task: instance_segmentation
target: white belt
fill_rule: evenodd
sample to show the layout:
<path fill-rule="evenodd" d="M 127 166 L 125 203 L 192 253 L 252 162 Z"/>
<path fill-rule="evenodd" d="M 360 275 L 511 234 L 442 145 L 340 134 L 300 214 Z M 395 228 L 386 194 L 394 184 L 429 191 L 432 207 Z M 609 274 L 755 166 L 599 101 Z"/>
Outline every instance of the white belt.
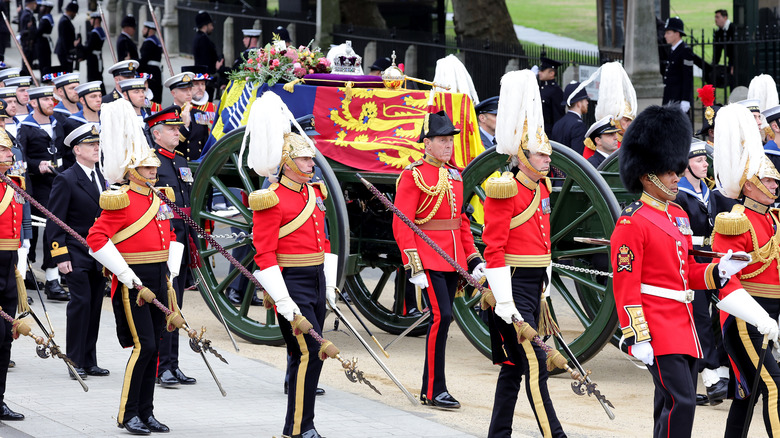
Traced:
<path fill-rule="evenodd" d="M 156 67 L 161 68 L 162 64 L 160 61 L 156 61 L 150 60 L 151 61 L 147 61 L 147 64 L 151 66 L 155 66 Z"/>
<path fill-rule="evenodd" d="M 691 290 L 685 290 L 687 291 L 669 289 L 645 284 L 641 284 L 640 289 L 641 293 L 674 300 L 683 303 L 689 303 L 693 301 L 694 297 L 694 292 Z"/>
<path fill-rule="evenodd" d="M 709 245 L 710 243 L 710 239 L 703 236 L 692 236 L 692 243 L 695 245 L 700 246 Z"/>
<path fill-rule="evenodd" d="M 92 54 L 99 57 L 102 57 L 102 51 L 100 51 L 94 50 L 96 51 L 92 51 Z"/>

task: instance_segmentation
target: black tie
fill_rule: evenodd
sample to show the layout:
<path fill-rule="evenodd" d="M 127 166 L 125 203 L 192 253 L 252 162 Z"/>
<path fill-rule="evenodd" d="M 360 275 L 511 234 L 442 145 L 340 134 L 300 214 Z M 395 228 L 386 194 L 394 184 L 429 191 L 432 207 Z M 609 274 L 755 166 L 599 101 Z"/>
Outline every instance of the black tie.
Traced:
<path fill-rule="evenodd" d="M 101 194 L 101 191 L 96 180 L 96 173 L 94 169 L 91 174 L 91 180 L 93 188 L 97 191 L 97 194 L 99 198 Z"/>
<path fill-rule="evenodd" d="M 494 145 L 497 145 L 497 140 L 496 142 L 495 136 L 492 141 L 493 146 Z"/>

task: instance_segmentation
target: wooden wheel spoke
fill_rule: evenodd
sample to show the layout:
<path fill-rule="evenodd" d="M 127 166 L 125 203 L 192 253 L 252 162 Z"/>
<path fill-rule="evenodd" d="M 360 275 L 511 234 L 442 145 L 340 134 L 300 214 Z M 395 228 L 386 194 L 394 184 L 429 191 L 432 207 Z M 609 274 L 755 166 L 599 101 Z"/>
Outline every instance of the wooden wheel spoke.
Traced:
<path fill-rule="evenodd" d="M 249 226 L 244 222 L 238 221 L 234 219 L 225 218 L 209 212 L 201 212 L 201 218 L 204 219 L 211 220 L 215 222 L 220 223 L 243 230 L 246 232 L 249 231 Z"/>
<path fill-rule="evenodd" d="M 609 253 L 609 247 L 603 246 L 595 246 L 589 247 L 575 249 L 563 250 L 556 250 L 554 253 L 554 258 L 559 259 L 579 257 L 597 254 L 605 253 Z"/>
<path fill-rule="evenodd" d="M 213 186 L 219 190 L 230 204 L 232 204 L 242 215 L 247 223 L 251 223 L 252 213 L 244 204 L 242 200 L 238 198 L 222 180 L 216 176 L 213 176 L 209 179 Z"/>
<path fill-rule="evenodd" d="M 553 245 L 559 241 L 562 237 L 566 235 L 573 230 L 577 228 L 580 224 L 591 216 L 596 214 L 596 210 L 592 204 L 588 209 L 576 218 L 571 222 L 554 234 L 551 238 Z"/>
<path fill-rule="evenodd" d="M 561 207 L 565 204 L 563 202 L 571 190 L 574 183 L 573 178 L 566 178 L 559 192 L 555 202 L 556 206 L 559 206 L 559 209 L 553 206 L 550 217 L 550 223 L 551 229 L 556 229 L 557 221 L 560 214 L 559 212 L 563 210 Z"/>
<path fill-rule="evenodd" d="M 371 301 L 378 302 L 380 297 L 383 292 L 388 281 L 394 270 L 388 269 L 382 269 L 382 274 L 371 294 Z"/>
<path fill-rule="evenodd" d="M 483 203 L 486 198 L 486 194 L 485 191 L 481 185 L 477 185 L 479 186 L 474 187 L 474 195 L 478 197 Z"/>
<path fill-rule="evenodd" d="M 465 307 L 472 307 L 479 303 L 479 302 L 481 298 L 481 293 L 476 293 L 469 297 L 467 293 L 464 297 L 464 303 Z"/>
<path fill-rule="evenodd" d="M 231 154 L 233 162 L 234 162 L 239 176 L 247 193 L 250 193 L 256 190 L 255 186 L 252 181 L 248 173 L 248 167 L 239 165 L 239 158 L 238 153 Z"/>
<path fill-rule="evenodd" d="M 587 327 L 591 324 L 591 320 L 585 311 L 580 305 L 569 289 L 565 285 L 559 275 L 553 274 L 552 284 L 566 302 L 583 326 Z"/>

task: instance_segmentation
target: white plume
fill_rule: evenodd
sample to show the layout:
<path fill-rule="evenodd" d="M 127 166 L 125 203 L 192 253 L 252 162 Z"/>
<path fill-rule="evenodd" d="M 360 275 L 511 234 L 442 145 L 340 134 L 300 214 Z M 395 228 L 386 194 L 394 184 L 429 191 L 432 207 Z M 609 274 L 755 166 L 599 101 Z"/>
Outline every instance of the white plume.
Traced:
<path fill-rule="evenodd" d="M 623 67 L 618 61 L 604 64 L 586 80 L 582 82 L 569 97 L 573 96 L 596 80 L 599 93 L 598 100 L 595 111 L 595 119 L 599 120 L 610 115 L 617 120 L 623 117 L 635 118 L 637 109 L 637 101 L 635 89 Z M 571 104 L 570 99 L 566 105 Z"/>
<path fill-rule="evenodd" d="M 770 75 L 762 74 L 761 75 L 754 77 L 749 84 L 748 95 L 747 99 L 759 99 L 759 107 L 762 112 L 767 109 L 777 106 L 780 102 L 775 81 Z"/>
<path fill-rule="evenodd" d="M 150 147 L 143 132 L 143 127 L 130 102 L 125 99 L 119 99 L 110 103 L 101 104 L 100 119 L 101 126 L 100 135 L 100 147 L 102 156 L 101 165 L 101 170 L 110 185 L 124 181 L 125 174 L 128 168 L 133 168 L 144 159 L 156 155 Z"/>
<path fill-rule="evenodd" d="M 538 152 L 540 143 L 536 133 L 545 129 L 538 83 L 535 75 L 528 69 L 520 71 L 512 71 L 507 73 L 502 77 L 496 123 L 495 136 L 497 143 L 496 151 L 503 154 L 516 155 L 522 152 L 518 149 L 521 147 L 524 124 L 527 120 L 528 150 L 532 153 Z"/>
<path fill-rule="evenodd" d="M 299 132 L 313 148 L 315 144 L 305 134 L 286 105 L 277 94 L 267 90 L 263 95 L 255 100 L 251 105 L 245 132 L 239 156 L 241 165 L 245 151 L 248 145 L 247 165 L 259 175 L 275 181 L 278 170 L 281 162 L 284 144 L 284 135 L 291 132 L 291 123 L 297 128 Z"/>
<path fill-rule="evenodd" d="M 460 60 L 456 56 L 451 54 L 444 58 L 438 60 L 436 64 L 435 74 L 433 83 L 449 86 L 449 91 L 438 87 L 434 87 L 436 92 L 443 92 L 460 93 L 468 95 L 476 106 L 479 102 L 478 95 L 469 72 Z"/>
<path fill-rule="evenodd" d="M 745 106 L 738 104 L 730 104 L 717 111 L 715 123 L 715 136 L 713 164 L 715 177 L 717 185 L 726 196 L 735 199 L 741 195 L 741 183 L 743 175 L 748 179 L 755 175 L 759 172 L 764 154 L 761 137 L 753 115 Z"/>

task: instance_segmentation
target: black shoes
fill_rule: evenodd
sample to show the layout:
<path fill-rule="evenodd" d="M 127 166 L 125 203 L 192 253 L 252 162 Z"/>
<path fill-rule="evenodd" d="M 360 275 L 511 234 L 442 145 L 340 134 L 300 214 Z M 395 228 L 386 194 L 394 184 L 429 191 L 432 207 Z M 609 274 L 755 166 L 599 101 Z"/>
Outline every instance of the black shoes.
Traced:
<path fill-rule="evenodd" d="M 88 376 L 109 376 L 110 374 L 109 370 L 100 367 L 96 365 L 94 366 L 86 367 L 84 370 Z"/>
<path fill-rule="evenodd" d="M 408 310 L 406 314 L 407 317 L 419 318 L 423 315 L 421 311 L 419 309 L 415 308 L 412 308 Z"/>
<path fill-rule="evenodd" d="M 79 367 L 74 367 L 74 369 L 76 373 L 82 380 L 87 378 L 87 373 L 83 368 Z M 70 377 L 72 380 L 76 380 L 76 377 L 73 372 L 69 368 L 69 373 Z"/>
<path fill-rule="evenodd" d="M 321 396 L 326 394 L 325 389 L 317 387 L 315 392 L 316 396 Z M 287 395 L 289 391 L 288 388 L 288 382 L 284 382 L 284 394 Z"/>
<path fill-rule="evenodd" d="M 40 282 L 37 282 L 37 286 L 36 287 L 36 282 L 33 277 L 30 271 L 29 270 L 26 274 L 24 282 L 27 289 L 34 290 L 38 289 L 39 290 L 43 290 L 44 286 L 44 284 Z"/>
<path fill-rule="evenodd" d="M 179 382 L 180 383 L 184 385 L 192 385 L 196 383 L 197 382 L 195 378 L 192 378 L 187 376 L 178 368 L 172 372 L 175 377 Z"/>
<path fill-rule="evenodd" d="M 123 424 L 118 424 L 118 427 L 126 429 L 130 433 L 136 435 L 150 435 L 151 431 L 146 425 L 138 416 L 134 416 L 128 420 Z"/>
<path fill-rule="evenodd" d="M 421 394 L 420 398 L 421 404 L 444 409 L 457 409 L 461 407 L 460 403 L 446 391 L 441 393 L 432 399 L 428 399 L 424 394 Z"/>
<path fill-rule="evenodd" d="M 697 394 L 696 397 L 696 405 L 699 406 L 705 406 L 709 404 L 709 400 L 707 396 L 703 394 Z"/>
<path fill-rule="evenodd" d="M 728 390 L 728 379 L 724 378 L 720 378 L 718 382 L 711 386 L 706 388 L 707 396 L 710 406 L 715 406 L 722 403 L 725 398 L 726 398 Z"/>
<path fill-rule="evenodd" d="M 44 289 L 46 295 L 49 300 L 58 301 L 69 301 L 69 294 L 65 291 L 57 280 L 52 280 L 50 281 L 46 281 Z"/>
<path fill-rule="evenodd" d="M 149 416 L 145 423 L 148 429 L 152 432 L 165 433 L 170 432 L 169 427 L 161 423 L 153 416 Z"/>
<path fill-rule="evenodd" d="M 253 295 L 250 305 L 255 306 L 261 306 L 263 305 L 263 301 L 258 297 L 256 291 Z"/>
<path fill-rule="evenodd" d="M 179 380 L 176 377 L 170 370 L 166 370 L 157 378 L 157 383 L 164 387 L 174 386 L 180 384 Z"/>
<path fill-rule="evenodd" d="M 25 416 L 22 414 L 13 411 L 8 407 L 6 403 L 3 402 L 0 411 L 0 420 L 7 421 L 19 421 L 24 420 Z"/>

